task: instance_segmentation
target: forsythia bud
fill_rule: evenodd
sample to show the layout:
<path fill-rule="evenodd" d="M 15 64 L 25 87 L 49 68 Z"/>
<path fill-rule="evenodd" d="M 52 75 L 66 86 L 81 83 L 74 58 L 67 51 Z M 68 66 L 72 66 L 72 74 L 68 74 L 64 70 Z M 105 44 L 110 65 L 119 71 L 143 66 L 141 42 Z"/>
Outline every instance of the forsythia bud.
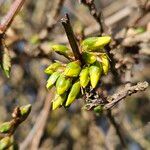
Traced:
<path fill-rule="evenodd" d="M 93 88 L 95 88 L 100 78 L 102 71 L 102 67 L 101 63 L 97 62 L 95 63 L 92 65 L 91 65 L 89 69 L 90 79 L 92 87 Z"/>
<path fill-rule="evenodd" d="M 67 51 L 70 49 L 64 45 L 53 45 L 52 48 L 54 51 L 62 55 L 66 55 L 65 56 L 67 55 Z"/>
<path fill-rule="evenodd" d="M 11 126 L 11 122 L 6 122 L 0 125 L 0 133 L 9 133 L 11 129 L 12 125 Z"/>
<path fill-rule="evenodd" d="M 94 109 L 94 112 L 97 113 L 101 113 L 103 110 L 102 106 L 98 105 L 100 106 L 96 106 Z"/>
<path fill-rule="evenodd" d="M 27 104 L 29 105 L 21 106 L 20 108 L 20 112 L 21 116 L 26 116 L 30 113 L 32 105 L 31 107 L 31 104 Z"/>
<path fill-rule="evenodd" d="M 83 69 L 82 69 L 80 73 L 80 85 L 85 88 L 88 84 L 89 82 L 89 68 L 87 67 Z"/>
<path fill-rule="evenodd" d="M 110 67 L 108 55 L 107 57 L 107 54 L 103 54 L 101 57 L 102 63 L 103 72 L 106 76 L 107 75 Z"/>
<path fill-rule="evenodd" d="M 78 81 L 75 83 L 74 83 L 71 89 L 69 94 L 65 105 L 66 107 L 70 105 L 72 102 L 73 104 L 73 102 L 76 98 L 80 91 L 80 82 Z"/>
<path fill-rule="evenodd" d="M 69 77 L 77 77 L 79 74 L 81 70 L 80 63 L 77 61 L 73 61 L 75 62 L 70 62 L 66 67 L 64 74 Z"/>
<path fill-rule="evenodd" d="M 110 42 L 111 38 L 110 36 L 104 36 L 100 37 L 92 37 L 85 39 L 81 44 L 83 52 L 84 51 L 98 51 L 96 50 L 100 51 L 99 50 L 104 48 L 104 46 L 108 44 Z"/>
<path fill-rule="evenodd" d="M 60 75 L 60 73 L 58 72 L 54 72 L 49 78 L 47 81 L 47 85 L 46 86 L 48 89 L 52 87 L 53 86 Z"/>
<path fill-rule="evenodd" d="M 67 94 L 65 93 L 61 95 L 56 94 L 54 100 L 52 102 L 52 110 L 54 110 L 61 106 L 62 106 L 66 99 Z"/>
<path fill-rule="evenodd" d="M 82 56 L 83 56 L 84 61 L 89 64 L 93 64 L 97 59 L 95 55 L 88 52 L 83 52 Z"/>
<path fill-rule="evenodd" d="M 12 139 L 10 138 L 12 137 L 7 136 L 9 137 L 6 137 L 0 140 L 0 150 L 5 150 L 9 148 L 13 143 Z"/>
<path fill-rule="evenodd" d="M 61 75 L 60 76 L 57 81 L 56 84 L 56 86 L 57 94 L 61 95 L 62 94 L 70 88 L 71 84 L 71 80 L 70 79 L 66 79 L 66 78 L 63 74 Z"/>
<path fill-rule="evenodd" d="M 61 67 L 61 64 L 59 62 L 55 62 L 57 63 L 54 63 L 47 67 L 44 71 L 46 74 L 51 74 L 55 71 L 60 67 Z"/>

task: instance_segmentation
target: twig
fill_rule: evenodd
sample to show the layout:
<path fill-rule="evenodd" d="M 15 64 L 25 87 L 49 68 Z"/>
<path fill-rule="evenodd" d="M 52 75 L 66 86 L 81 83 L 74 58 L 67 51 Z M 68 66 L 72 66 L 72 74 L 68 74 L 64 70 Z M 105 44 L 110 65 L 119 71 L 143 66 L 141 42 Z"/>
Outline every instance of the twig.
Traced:
<path fill-rule="evenodd" d="M 99 25 L 100 31 L 100 35 L 102 35 L 103 34 L 106 27 L 104 22 L 103 15 L 101 9 L 99 13 L 97 13 L 97 10 L 95 5 L 94 0 L 81 0 L 80 2 L 87 6 L 91 14 L 97 22 Z"/>
<path fill-rule="evenodd" d="M 52 18 L 51 22 L 48 21 L 48 23 L 47 28 L 48 32 L 52 31 L 50 30 L 54 28 L 56 24 L 60 13 L 62 8 L 65 1 L 66 0 L 58 0 L 58 1 L 55 8 L 54 9 L 50 18 Z"/>
<path fill-rule="evenodd" d="M 0 23 L 0 34 L 4 34 L 7 30 L 11 24 L 14 18 L 21 8 L 25 1 L 26 0 L 15 0 L 11 6 L 9 11 L 8 12 L 3 18 Z"/>
<path fill-rule="evenodd" d="M 114 117 L 112 115 L 111 110 L 108 110 L 107 115 L 107 116 L 109 119 L 111 123 L 115 129 L 116 130 L 116 134 L 117 134 L 123 147 L 125 148 L 126 146 L 125 139 L 124 141 L 124 136 L 123 136 L 119 125 L 116 121 Z"/>
<path fill-rule="evenodd" d="M 71 47 L 75 57 L 75 59 L 79 60 L 83 65 L 82 55 L 80 53 L 79 48 L 77 44 L 75 36 L 73 32 L 73 30 L 71 26 L 70 21 L 68 14 L 66 14 L 65 17 L 64 16 L 61 20 L 61 22 L 64 28 L 69 41 Z"/>
<path fill-rule="evenodd" d="M 23 150 L 27 149 L 27 148 L 32 141 L 32 145 L 31 146 L 33 150 L 38 149 L 39 144 L 42 136 L 43 134 L 44 129 L 47 121 L 50 110 L 50 101 L 51 101 L 53 97 L 52 93 L 53 94 L 52 90 L 49 94 L 48 93 L 45 99 L 45 103 L 44 106 L 42 110 L 38 116 L 38 117 L 35 124 L 34 125 L 32 129 L 26 138 L 20 145 L 20 149 Z"/>
<path fill-rule="evenodd" d="M 116 93 L 110 97 L 107 98 L 107 101 L 111 101 L 109 103 L 104 106 L 104 110 L 107 110 L 112 108 L 113 107 L 119 102 L 127 97 L 133 95 L 131 94 L 138 93 L 136 92 L 147 90 L 145 89 L 149 86 L 148 82 L 144 81 L 146 82 L 140 82 L 133 86 L 131 86 L 124 88 L 120 91 Z"/>

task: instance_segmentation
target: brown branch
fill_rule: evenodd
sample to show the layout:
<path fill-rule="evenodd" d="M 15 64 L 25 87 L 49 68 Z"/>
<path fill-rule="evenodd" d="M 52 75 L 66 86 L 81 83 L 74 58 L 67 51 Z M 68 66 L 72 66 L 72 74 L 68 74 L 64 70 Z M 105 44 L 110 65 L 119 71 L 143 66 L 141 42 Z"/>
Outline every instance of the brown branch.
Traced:
<path fill-rule="evenodd" d="M 75 57 L 75 59 L 79 60 L 83 65 L 82 55 L 80 53 L 79 47 L 78 47 L 75 36 L 73 32 L 72 25 L 71 27 L 70 20 L 68 14 L 66 14 L 65 17 L 64 16 L 61 20 L 61 22 L 64 28 L 69 41 L 71 47 Z"/>
<path fill-rule="evenodd" d="M 58 0 L 58 1 L 55 8 L 54 9 L 52 13 L 52 16 L 49 18 L 52 18 L 52 20 L 50 23 L 48 19 L 47 29 L 49 33 L 55 26 L 57 22 L 62 8 L 65 1 L 66 0 Z"/>
<path fill-rule="evenodd" d="M 121 144 L 125 149 L 126 145 L 124 137 L 122 134 L 122 133 L 121 129 L 119 125 L 116 121 L 114 117 L 112 115 L 111 110 L 108 110 L 107 115 L 107 116 L 109 119 L 111 123 L 115 129 L 116 133 L 118 136 L 120 140 Z"/>
<path fill-rule="evenodd" d="M 45 99 L 44 106 L 37 118 L 35 123 L 32 129 L 26 138 L 20 145 L 20 149 L 22 150 L 26 150 L 29 145 L 31 144 L 32 149 L 38 149 L 39 143 L 40 145 L 41 138 L 43 134 L 47 120 L 49 115 L 50 109 L 51 99 L 52 101 L 54 91 L 52 91 L 54 90 L 50 91 L 47 95 Z"/>
<path fill-rule="evenodd" d="M 99 25 L 100 34 L 101 36 L 104 32 L 106 28 L 104 21 L 102 10 L 101 9 L 99 13 L 98 13 L 95 5 L 94 0 L 80 0 L 80 2 L 84 4 L 86 6 L 87 6 L 91 14 L 97 22 Z"/>
<path fill-rule="evenodd" d="M 13 20 L 16 15 L 20 10 L 25 1 L 26 0 L 15 0 L 11 6 L 9 11 L 8 12 L 2 19 L 0 23 L 0 34 L 4 34 L 7 30 L 11 24 Z"/>
<path fill-rule="evenodd" d="M 122 89 L 122 90 L 116 93 L 110 97 L 106 98 L 108 99 L 106 100 L 110 102 L 104 106 L 104 110 L 107 110 L 112 108 L 122 100 L 123 100 L 129 96 L 130 96 L 135 93 L 146 90 L 147 89 L 149 85 L 148 82 L 144 81 L 146 82 L 140 82 L 133 86 L 126 87 Z"/>

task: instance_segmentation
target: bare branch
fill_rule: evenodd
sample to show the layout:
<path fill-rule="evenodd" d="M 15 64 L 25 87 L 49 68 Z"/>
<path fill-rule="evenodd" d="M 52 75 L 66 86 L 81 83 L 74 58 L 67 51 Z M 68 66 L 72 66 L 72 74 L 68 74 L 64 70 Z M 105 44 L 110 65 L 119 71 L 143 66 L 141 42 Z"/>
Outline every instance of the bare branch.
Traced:
<path fill-rule="evenodd" d="M 0 34 L 4 34 L 11 24 L 13 20 L 16 15 L 20 10 L 25 1 L 26 0 L 15 0 L 11 6 L 9 11 L 8 12 L 3 18 L 0 23 Z"/>
<path fill-rule="evenodd" d="M 80 53 L 79 48 L 77 44 L 75 36 L 73 32 L 72 25 L 71 27 L 70 20 L 68 14 L 66 14 L 65 17 L 64 16 L 61 20 L 61 22 L 64 28 L 69 41 L 71 47 L 75 57 L 75 59 L 79 60 L 83 65 L 82 55 Z"/>
<path fill-rule="evenodd" d="M 148 82 L 144 81 L 146 82 L 140 82 L 133 86 L 131 86 L 127 87 L 116 93 L 110 97 L 106 98 L 108 99 L 106 100 L 111 102 L 109 103 L 104 106 L 104 110 L 106 110 L 110 109 L 116 105 L 116 104 L 122 100 L 123 100 L 127 97 L 130 96 L 135 93 L 146 90 L 149 85 Z"/>

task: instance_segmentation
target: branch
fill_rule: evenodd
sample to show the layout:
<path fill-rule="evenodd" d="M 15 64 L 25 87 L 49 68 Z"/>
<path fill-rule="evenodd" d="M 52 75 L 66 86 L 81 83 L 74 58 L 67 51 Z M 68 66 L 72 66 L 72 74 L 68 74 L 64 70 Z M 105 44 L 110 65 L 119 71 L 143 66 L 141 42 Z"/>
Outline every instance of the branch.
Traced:
<path fill-rule="evenodd" d="M 15 0 L 11 6 L 9 11 L 8 12 L 3 18 L 0 23 L 0 34 L 3 35 L 7 30 L 11 24 L 13 20 L 16 15 L 20 10 L 25 1 L 26 0 Z"/>
<path fill-rule="evenodd" d="M 80 60 L 80 61 L 83 65 L 82 55 L 80 53 L 79 48 L 77 44 L 75 36 L 73 32 L 72 25 L 71 27 L 70 20 L 68 14 L 66 14 L 65 17 L 64 16 L 61 20 L 61 22 L 64 28 L 69 41 L 71 47 L 75 57 L 75 59 Z"/>
<path fill-rule="evenodd" d="M 144 81 L 146 82 L 140 82 L 133 86 L 126 87 L 124 88 L 120 91 L 116 93 L 110 97 L 106 98 L 108 99 L 106 100 L 110 102 L 104 106 L 104 110 L 107 110 L 112 108 L 118 103 L 122 100 L 123 100 L 129 96 L 130 96 L 135 93 L 146 90 L 147 89 L 149 85 L 148 82 Z"/>
<path fill-rule="evenodd" d="M 111 110 L 108 110 L 107 116 L 109 119 L 111 123 L 115 129 L 116 130 L 116 134 L 117 134 L 123 147 L 125 148 L 126 146 L 125 140 L 122 134 L 122 133 L 121 129 L 119 125 L 116 121 L 114 117 L 112 115 Z"/>
<path fill-rule="evenodd" d="M 100 29 L 100 35 L 102 35 L 103 34 L 106 27 L 104 23 L 103 15 L 101 9 L 99 13 L 98 13 L 95 5 L 94 0 L 80 0 L 80 2 L 84 4 L 86 6 L 87 6 L 91 14 L 92 15 L 99 25 Z"/>

